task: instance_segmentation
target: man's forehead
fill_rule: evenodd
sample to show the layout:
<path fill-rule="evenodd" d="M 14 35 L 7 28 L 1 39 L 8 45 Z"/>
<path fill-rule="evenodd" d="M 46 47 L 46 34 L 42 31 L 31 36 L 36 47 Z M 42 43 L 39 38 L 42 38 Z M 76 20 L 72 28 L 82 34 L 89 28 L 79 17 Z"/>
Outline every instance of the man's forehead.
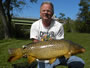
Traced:
<path fill-rule="evenodd" d="M 43 4 L 41 7 L 41 9 L 47 8 L 52 9 L 51 5 L 49 4 Z"/>

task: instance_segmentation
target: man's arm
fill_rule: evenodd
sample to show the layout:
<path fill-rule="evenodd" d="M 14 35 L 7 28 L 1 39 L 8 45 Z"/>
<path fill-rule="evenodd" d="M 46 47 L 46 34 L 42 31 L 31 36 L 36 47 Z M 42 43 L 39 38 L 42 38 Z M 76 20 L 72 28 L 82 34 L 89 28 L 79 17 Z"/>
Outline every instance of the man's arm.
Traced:
<path fill-rule="evenodd" d="M 30 39 L 34 42 L 38 42 L 39 40 L 38 39 L 39 33 L 38 24 L 34 23 L 36 24 L 32 24 L 30 31 Z M 37 21 L 37 23 L 38 23 L 38 22 Z"/>
<path fill-rule="evenodd" d="M 56 35 L 56 38 L 57 40 L 64 39 L 64 30 L 63 25 L 62 25 Z"/>
<path fill-rule="evenodd" d="M 40 40 L 36 39 L 32 38 L 34 39 L 30 39 L 35 43 L 40 42 L 38 41 Z"/>

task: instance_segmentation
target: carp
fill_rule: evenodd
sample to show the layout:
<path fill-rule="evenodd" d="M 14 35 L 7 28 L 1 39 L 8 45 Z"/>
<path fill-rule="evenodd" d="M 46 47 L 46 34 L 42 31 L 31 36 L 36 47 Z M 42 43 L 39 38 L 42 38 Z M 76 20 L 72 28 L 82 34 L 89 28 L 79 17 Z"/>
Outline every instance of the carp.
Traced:
<path fill-rule="evenodd" d="M 10 56 L 8 60 L 10 62 L 11 62 L 23 57 L 25 54 L 27 56 L 29 63 L 31 63 L 37 59 L 42 60 L 49 60 L 49 63 L 52 64 L 56 59 L 57 58 L 61 57 L 62 56 L 63 56 L 68 59 L 71 55 L 73 55 L 85 52 L 85 48 L 84 48 L 80 45 L 68 40 L 50 40 L 48 41 L 39 42 L 37 43 L 27 44 L 27 47 L 25 48 L 15 48 L 9 49 Z"/>

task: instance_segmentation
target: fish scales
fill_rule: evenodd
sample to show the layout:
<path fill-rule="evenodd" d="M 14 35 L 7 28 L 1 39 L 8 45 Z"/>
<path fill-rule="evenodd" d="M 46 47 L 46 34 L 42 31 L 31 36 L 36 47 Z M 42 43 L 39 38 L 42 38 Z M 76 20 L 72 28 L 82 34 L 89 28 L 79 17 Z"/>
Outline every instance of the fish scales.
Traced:
<path fill-rule="evenodd" d="M 65 53 L 68 52 L 69 49 L 69 46 L 68 45 L 66 46 L 65 43 L 60 44 L 60 41 L 55 41 L 54 39 L 53 41 L 46 41 L 42 43 L 41 41 L 40 43 L 37 43 L 33 45 L 32 43 L 31 45 L 28 45 L 28 47 L 27 48 L 31 48 L 31 50 L 28 49 L 30 51 L 32 56 L 36 56 L 36 58 L 43 59 L 44 58 L 45 59 L 53 58 L 59 55 L 58 54 L 60 53 L 60 55 L 63 55 L 62 53 Z M 62 40 L 61 42 L 63 42 Z M 32 55 L 32 53 L 34 54 Z M 44 53 L 44 54 L 43 53 Z M 43 54 L 43 55 L 42 54 Z M 36 55 L 37 55 L 37 56 Z"/>
<path fill-rule="evenodd" d="M 13 58 L 9 58 L 9 61 L 12 61 L 16 59 L 16 60 L 20 58 L 25 55 L 26 55 L 29 60 L 29 63 L 31 63 L 37 59 L 42 60 L 49 60 L 50 62 L 50 64 L 54 62 L 56 58 L 63 56 L 66 58 L 69 58 L 71 55 L 76 54 L 82 53 L 85 52 L 85 48 L 82 47 L 82 46 L 75 43 L 71 41 L 65 40 L 49 40 L 51 41 L 46 41 L 30 44 L 29 43 L 25 49 L 20 48 L 16 50 L 18 51 L 15 52 L 18 52 L 15 54 L 14 52 L 15 55 L 12 54 L 11 57 L 14 56 Z M 20 56 L 19 54 L 16 54 L 18 53 L 20 52 Z"/>

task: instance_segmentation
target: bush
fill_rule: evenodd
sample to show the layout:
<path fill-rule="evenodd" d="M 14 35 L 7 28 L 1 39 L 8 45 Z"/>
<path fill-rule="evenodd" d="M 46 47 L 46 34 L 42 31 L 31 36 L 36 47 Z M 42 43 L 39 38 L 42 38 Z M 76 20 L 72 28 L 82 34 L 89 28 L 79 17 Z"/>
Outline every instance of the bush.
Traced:
<path fill-rule="evenodd" d="M 71 28 L 70 23 L 66 22 L 68 23 L 64 24 L 64 31 L 67 32 L 71 32 Z"/>
<path fill-rule="evenodd" d="M 90 33 L 90 24 L 85 23 L 85 22 L 76 21 L 71 23 L 69 22 L 68 21 L 65 25 L 64 23 L 64 28 L 65 32 L 73 32 L 86 33 Z"/>
<path fill-rule="evenodd" d="M 30 37 L 29 38 L 30 34 L 30 30 L 25 28 L 25 26 L 17 25 L 15 25 L 15 37 L 18 38 L 29 39 Z M 30 26 L 29 27 L 30 29 Z"/>
<path fill-rule="evenodd" d="M 90 25 L 86 24 L 88 23 L 82 22 L 75 22 L 76 31 L 82 33 L 90 33 Z"/>

